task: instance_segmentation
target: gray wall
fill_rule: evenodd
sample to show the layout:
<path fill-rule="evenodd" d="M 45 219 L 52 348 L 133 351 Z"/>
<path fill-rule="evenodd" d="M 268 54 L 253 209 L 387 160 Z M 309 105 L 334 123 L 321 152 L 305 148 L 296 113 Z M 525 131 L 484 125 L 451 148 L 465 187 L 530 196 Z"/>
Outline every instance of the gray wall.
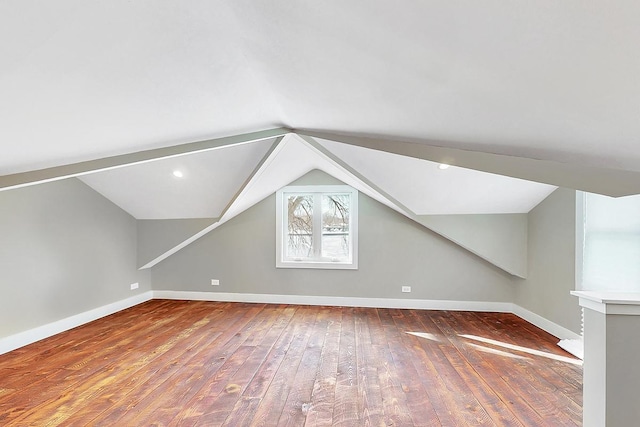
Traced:
<path fill-rule="evenodd" d="M 568 294 L 574 287 L 575 192 L 562 189 L 553 193 L 529 214 L 529 279 L 516 279 L 498 268 L 368 197 L 360 194 L 359 270 L 275 269 L 275 195 L 269 197 L 148 271 L 137 271 L 139 222 L 76 178 L 0 193 L 0 337 L 11 335 L 123 299 L 151 289 L 176 290 L 302 295 L 512 302 L 576 332 L 580 331 L 580 315 L 577 300 Z M 334 179 L 314 170 L 295 184 L 336 183 Z M 403 284 L 412 286 L 413 292 L 406 295 L 399 290 Z M 213 288 L 209 283 L 212 278 L 221 279 L 221 286 Z M 132 292 L 128 285 L 139 281 L 140 289 Z M 155 231 L 163 225 L 155 222 L 146 224 Z"/>
<path fill-rule="evenodd" d="M 637 363 L 637 356 L 640 352 L 640 340 L 635 339 L 640 328 L 640 316 L 628 315 L 604 314 L 587 308 L 585 312 L 584 363 L 584 406 L 583 418 L 585 427 L 618 426 L 637 426 L 640 418 L 640 405 L 638 405 L 638 384 L 640 380 L 640 368 Z"/>
<path fill-rule="evenodd" d="M 432 230 L 450 239 L 484 259 L 494 264 L 515 276 L 526 278 L 527 274 L 527 262 L 528 214 L 465 214 L 463 215 L 423 215 L 418 217 L 418 221 Z"/>
<path fill-rule="evenodd" d="M 61 181 L 13 190 L 0 192 L 0 323 L 0 337 L 11 335 L 120 300 L 151 289 L 149 272 L 138 272 L 136 268 L 136 220 L 76 178 Z M 140 289 L 130 291 L 130 283 L 140 282 Z"/>
<path fill-rule="evenodd" d="M 529 213 L 528 224 L 529 235 L 528 242 L 528 278 L 525 280 L 513 278 L 516 295 L 514 303 L 574 332 L 581 333 L 581 312 L 577 299 L 569 294 L 575 287 L 576 191 L 561 188 L 555 191 Z"/>
<path fill-rule="evenodd" d="M 215 222 L 215 218 L 180 219 L 158 220 L 138 220 L 137 225 L 137 239 L 138 245 L 137 262 L 138 268 L 143 266 L 209 226 Z"/>
<path fill-rule="evenodd" d="M 513 298 L 513 287 L 510 275 L 363 194 L 359 195 L 359 270 L 275 269 L 275 195 L 271 196 L 152 268 L 153 288 L 159 290 L 210 291 L 225 292 L 354 297 L 403 298 L 511 302 Z M 325 183 L 333 181 L 320 172 L 314 171 L 301 179 L 296 184 Z M 412 294 L 401 293 L 401 285 L 412 285 Z M 210 284 L 210 279 L 221 280 L 221 286 L 214 288 Z"/>

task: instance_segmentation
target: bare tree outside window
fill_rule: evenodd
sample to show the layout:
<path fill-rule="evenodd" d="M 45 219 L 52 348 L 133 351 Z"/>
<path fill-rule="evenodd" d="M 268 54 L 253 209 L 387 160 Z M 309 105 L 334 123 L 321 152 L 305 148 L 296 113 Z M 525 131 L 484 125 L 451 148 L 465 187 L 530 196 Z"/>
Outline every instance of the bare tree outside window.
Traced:
<path fill-rule="evenodd" d="M 323 195 L 322 200 L 322 257 L 329 258 L 338 261 L 344 260 L 348 258 L 350 252 L 349 247 L 349 219 L 350 215 L 349 211 L 350 199 L 350 194 L 336 194 L 334 195 Z"/>
<path fill-rule="evenodd" d="M 321 202 L 321 214 L 322 220 L 320 233 L 315 235 L 320 237 L 321 242 L 314 242 L 314 201 L 317 202 L 313 195 L 287 195 L 287 215 L 288 238 L 286 252 L 287 256 L 293 258 L 310 258 L 314 256 L 315 246 L 320 243 L 322 257 L 341 262 L 349 257 L 349 238 L 350 194 L 333 194 L 329 195 L 322 195 Z"/>
<path fill-rule="evenodd" d="M 276 193 L 276 235 L 276 249 L 277 255 L 276 264 L 277 268 L 315 268 L 338 269 L 357 269 L 358 199 L 357 189 L 344 185 L 294 186 L 285 187 Z"/>
<path fill-rule="evenodd" d="M 288 231 L 287 256 L 294 258 L 307 258 L 312 257 L 313 253 L 313 195 L 290 195 L 287 197 L 288 213 Z"/>

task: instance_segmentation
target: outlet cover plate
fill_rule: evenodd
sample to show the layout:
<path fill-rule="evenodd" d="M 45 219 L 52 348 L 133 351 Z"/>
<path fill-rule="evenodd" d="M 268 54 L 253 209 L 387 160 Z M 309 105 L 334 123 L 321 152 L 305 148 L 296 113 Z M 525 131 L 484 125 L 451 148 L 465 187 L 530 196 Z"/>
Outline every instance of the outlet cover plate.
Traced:
<path fill-rule="evenodd" d="M 131 284 L 130 287 L 131 290 L 134 290 L 139 288 L 139 283 L 136 282 L 136 283 Z"/>
<path fill-rule="evenodd" d="M 410 293 L 411 291 L 411 286 L 402 286 L 402 292 L 405 293 Z"/>
<path fill-rule="evenodd" d="M 211 279 L 211 285 L 214 286 L 218 286 L 220 285 L 220 281 L 217 279 Z"/>

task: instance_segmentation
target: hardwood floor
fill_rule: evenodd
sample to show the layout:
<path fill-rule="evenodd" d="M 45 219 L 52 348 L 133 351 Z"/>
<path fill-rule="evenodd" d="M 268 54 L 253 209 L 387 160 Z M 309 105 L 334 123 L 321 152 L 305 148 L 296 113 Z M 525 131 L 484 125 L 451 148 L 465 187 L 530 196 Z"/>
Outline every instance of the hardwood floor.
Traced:
<path fill-rule="evenodd" d="M 511 314 L 301 306 L 154 300 L 0 356 L 0 425 L 7 426 L 250 426 L 477 426 L 548 426 L 581 425 L 582 369 L 578 361 L 555 345 L 558 340 Z"/>

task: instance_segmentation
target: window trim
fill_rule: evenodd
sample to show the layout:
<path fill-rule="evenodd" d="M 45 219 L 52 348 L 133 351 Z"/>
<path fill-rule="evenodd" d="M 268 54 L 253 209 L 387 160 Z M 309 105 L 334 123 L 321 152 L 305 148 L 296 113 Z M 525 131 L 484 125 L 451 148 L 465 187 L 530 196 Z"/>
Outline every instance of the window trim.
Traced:
<path fill-rule="evenodd" d="M 305 185 L 301 186 L 287 186 L 282 188 L 276 192 L 276 268 L 300 268 L 323 269 L 358 269 L 358 191 L 347 185 Z M 337 193 L 350 193 L 350 205 L 349 230 L 351 254 L 351 261 L 339 262 L 321 260 L 311 260 L 297 261 L 285 259 L 285 236 L 287 217 L 284 205 L 286 199 L 285 194 L 333 194 Z M 314 229 L 314 235 L 321 232 Z"/>

